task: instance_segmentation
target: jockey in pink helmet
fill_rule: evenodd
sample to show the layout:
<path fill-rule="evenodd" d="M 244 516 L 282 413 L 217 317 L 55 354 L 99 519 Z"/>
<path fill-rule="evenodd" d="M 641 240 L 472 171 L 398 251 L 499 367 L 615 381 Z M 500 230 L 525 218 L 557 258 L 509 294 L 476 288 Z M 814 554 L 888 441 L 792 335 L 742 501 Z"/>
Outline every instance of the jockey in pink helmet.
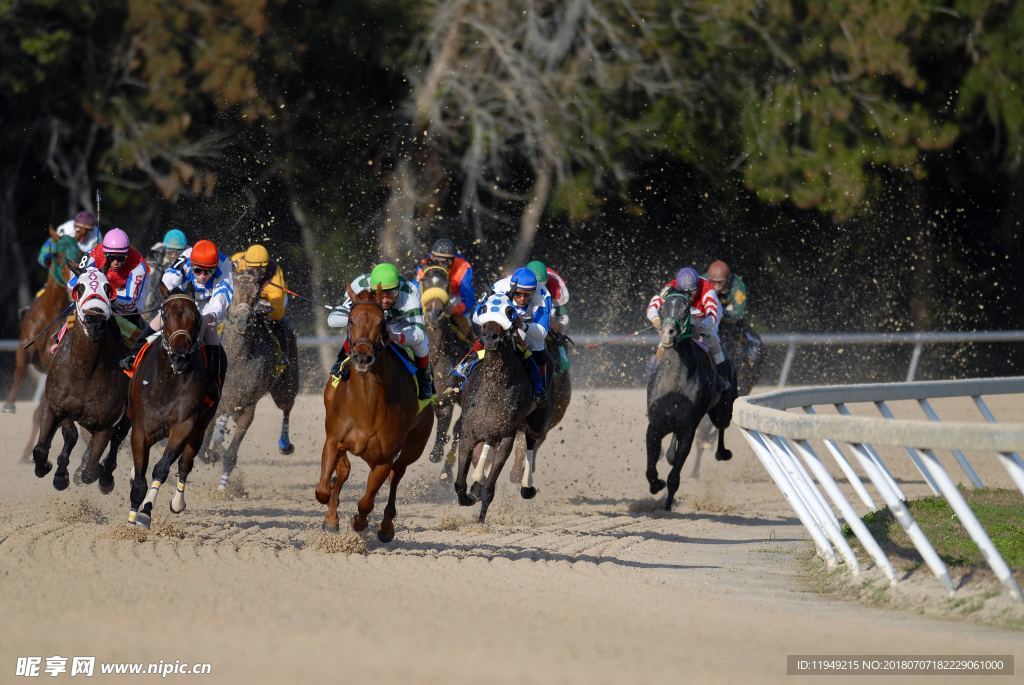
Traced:
<path fill-rule="evenodd" d="M 109 283 L 116 290 L 116 297 L 112 303 L 114 314 L 128 320 L 137 327 L 141 328 L 141 319 L 138 306 L 146 287 L 149 268 L 141 253 L 131 245 L 127 235 L 121 228 L 113 228 L 104 235 L 102 243 L 94 247 L 81 261 L 80 267 L 83 271 L 92 266 L 103 272 Z M 74 288 L 78 280 L 77 276 L 71 279 L 68 284 L 69 290 Z"/>

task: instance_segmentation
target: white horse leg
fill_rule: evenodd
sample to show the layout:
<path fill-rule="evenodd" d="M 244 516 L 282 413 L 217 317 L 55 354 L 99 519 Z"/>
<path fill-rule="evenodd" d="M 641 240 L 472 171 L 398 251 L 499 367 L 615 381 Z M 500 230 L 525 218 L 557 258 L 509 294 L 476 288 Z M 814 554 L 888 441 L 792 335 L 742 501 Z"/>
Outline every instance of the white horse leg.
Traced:
<path fill-rule="evenodd" d="M 533 476 L 535 459 L 535 451 L 527 449 L 525 453 L 525 462 L 521 485 L 521 486 L 525 488 L 534 486 Z"/>
<path fill-rule="evenodd" d="M 151 515 L 161 484 L 159 480 L 154 479 L 142 503 L 141 508 L 136 517 L 136 524 L 148 529 L 151 523 Z"/>
<path fill-rule="evenodd" d="M 170 504 L 170 509 L 173 513 L 178 514 L 182 513 L 186 507 L 186 503 L 184 495 L 185 489 L 185 482 L 179 478 L 177 484 L 175 493 Z"/>
<path fill-rule="evenodd" d="M 474 483 L 482 483 L 485 476 L 485 468 L 487 465 L 488 459 L 493 449 L 491 445 L 485 443 L 481 451 L 481 455 L 473 472 L 472 479 Z M 489 469 L 487 469 L 486 473 L 489 473 Z"/>

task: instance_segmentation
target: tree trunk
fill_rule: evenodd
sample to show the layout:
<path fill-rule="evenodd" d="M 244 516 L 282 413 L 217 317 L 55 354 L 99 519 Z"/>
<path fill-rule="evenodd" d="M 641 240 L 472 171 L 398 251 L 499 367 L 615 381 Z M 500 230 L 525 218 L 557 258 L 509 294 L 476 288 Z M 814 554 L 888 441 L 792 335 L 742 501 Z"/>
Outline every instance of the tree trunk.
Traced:
<path fill-rule="evenodd" d="M 312 299 L 318 302 L 324 302 L 324 289 L 325 277 L 324 268 L 316 235 L 310 226 L 307 216 L 293 193 L 290 204 L 292 216 L 300 228 L 303 249 L 310 268 L 310 278 L 312 290 Z M 314 332 L 317 337 L 325 338 L 331 335 L 330 330 L 327 325 L 325 312 L 315 308 L 314 323 Z M 319 352 L 321 373 L 326 374 L 334 361 L 334 351 L 330 345 L 319 345 Z"/>
<path fill-rule="evenodd" d="M 390 194 L 387 205 L 385 219 L 381 237 L 380 248 L 381 255 L 384 260 L 396 262 L 406 261 L 414 248 L 414 230 L 413 226 L 416 210 L 417 196 L 416 181 L 409 159 L 403 157 L 398 163 L 392 175 Z"/>
<path fill-rule="evenodd" d="M 550 162 L 543 161 L 539 168 L 532 195 L 522 214 L 519 234 L 515 248 L 505 266 L 505 271 L 508 272 L 525 264 L 531 252 L 537 233 L 539 225 L 551 193 L 554 173 L 554 169 Z"/>

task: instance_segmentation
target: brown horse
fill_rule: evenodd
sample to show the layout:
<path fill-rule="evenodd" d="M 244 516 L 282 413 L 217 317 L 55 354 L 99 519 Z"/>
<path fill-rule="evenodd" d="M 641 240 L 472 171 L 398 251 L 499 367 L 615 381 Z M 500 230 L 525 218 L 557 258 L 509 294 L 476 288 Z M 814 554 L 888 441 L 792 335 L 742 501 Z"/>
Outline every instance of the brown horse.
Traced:
<path fill-rule="evenodd" d="M 469 375 L 464 384 L 461 422 L 462 430 L 458 445 L 459 459 L 456 479 L 454 485 L 460 506 L 470 506 L 476 503 L 476 495 L 481 497 L 480 522 L 484 521 L 489 507 L 494 498 L 497 479 L 511 452 L 518 431 L 525 432 L 527 443 L 527 461 L 522 478 L 521 496 L 529 500 L 537 494 L 533 482 L 533 456 L 546 431 L 548 408 L 537 408 L 529 375 L 518 350 L 517 320 L 512 302 L 504 295 L 494 295 L 478 306 L 476 322 L 481 324 L 480 338 L 485 350 L 484 356 Z M 479 444 L 483 446 L 473 474 L 474 483 L 471 493 L 467 493 L 467 477 L 474 452 Z"/>
<path fill-rule="evenodd" d="M 329 378 L 324 394 L 326 437 L 322 452 L 321 472 L 315 495 L 319 503 L 328 505 L 323 528 L 332 532 L 339 530 L 338 505 L 340 491 L 350 472 L 349 453 L 364 458 L 370 469 L 366 490 L 359 503 L 351 525 L 356 532 L 365 529 L 379 489 L 390 475 L 390 492 L 377 538 L 386 543 L 393 539 L 397 488 L 408 466 L 420 457 L 430 436 L 434 420 L 433 411 L 420 411 L 415 380 L 388 346 L 384 312 L 372 292 L 364 291 L 357 295 L 349 292 L 353 305 L 350 313 L 348 340 L 351 363 L 355 371 L 346 382 L 336 384 Z"/>
<path fill-rule="evenodd" d="M 468 350 L 466 342 L 460 339 L 450 315 L 448 286 L 450 273 L 442 265 L 430 265 L 424 270 L 421 286 L 425 325 L 429 346 L 430 363 L 435 388 L 446 388 L 451 370 Z M 437 421 L 436 438 L 429 458 L 431 462 L 439 462 L 444 455 L 444 450 L 449 438 L 448 431 L 451 424 L 455 401 L 451 397 L 441 394 L 435 403 L 434 410 Z M 454 456 L 454 449 L 445 462 L 441 480 L 446 480 L 450 475 Z"/>
<path fill-rule="evenodd" d="M 81 275 L 74 292 L 77 320 L 58 345 L 46 382 L 41 414 L 39 439 L 33 450 L 36 476 L 42 478 L 53 468 L 47 456 L 58 425 L 62 429 L 64 440 L 53 481 L 54 487 L 61 491 L 69 486 L 68 464 L 71 451 L 79 438 L 75 422 L 92 432 L 87 461 L 83 460 L 78 475 L 83 483 L 91 483 L 99 479 L 100 490 L 107 494 L 113 489 L 117 450 L 130 427 L 124 416 L 128 381 L 117 363 L 127 350 L 119 329 L 112 317 L 111 302 L 115 293 L 101 271 L 91 268 Z M 97 462 L 109 443 L 110 450 L 100 473 Z"/>
<path fill-rule="evenodd" d="M 52 359 L 50 349 L 51 341 L 47 333 L 58 325 L 57 315 L 70 303 L 66 285 L 72 273 L 72 266 L 76 264 L 82 253 L 73 237 L 58 238 L 51 227 L 52 252 L 47 280 L 42 290 L 26 311 L 20 322 L 19 333 L 19 346 L 16 353 L 16 367 L 12 385 L 5 399 L 3 413 L 16 413 L 15 401 L 22 385 L 29 365 L 33 365 L 40 373 L 47 373 Z"/>
<path fill-rule="evenodd" d="M 204 349 L 200 347 L 203 323 L 199 308 L 189 294 L 174 292 L 165 299 L 161 307 L 163 326 L 160 338 L 140 353 L 130 384 L 128 412 L 132 428 L 131 444 L 134 464 L 128 524 L 149 528 L 154 504 L 162 483 L 166 481 L 172 465 L 179 459 L 177 488 L 170 505 L 172 513 L 181 513 L 186 507 L 184 495 L 185 485 L 206 430 L 216 411 L 217 401 L 207 396 L 208 375 Z M 153 479 L 147 491 L 146 475 L 151 447 L 165 438 L 167 442 L 163 456 L 153 469 Z M 222 355 L 221 369 L 226 369 L 226 361 Z"/>

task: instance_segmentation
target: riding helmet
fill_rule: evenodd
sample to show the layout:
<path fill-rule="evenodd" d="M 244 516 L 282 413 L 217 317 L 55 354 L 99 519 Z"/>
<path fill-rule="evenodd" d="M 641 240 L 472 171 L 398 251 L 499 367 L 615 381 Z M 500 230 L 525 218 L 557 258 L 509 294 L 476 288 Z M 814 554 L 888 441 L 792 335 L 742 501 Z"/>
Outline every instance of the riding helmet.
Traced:
<path fill-rule="evenodd" d="M 118 254 L 128 254 L 130 242 L 127 234 L 121 228 L 113 228 L 105 234 L 102 243 L 102 248 L 105 253 Z"/>
<path fill-rule="evenodd" d="M 399 287 L 400 281 L 400 277 L 399 272 L 396 266 L 390 263 L 382 263 L 375 266 L 370 274 L 370 285 L 375 291 L 379 285 L 382 290 L 390 290 Z"/>
<path fill-rule="evenodd" d="M 188 245 L 186 236 L 184 232 L 178 228 L 172 228 L 165 233 L 162 241 L 165 249 L 178 250 L 182 250 L 186 249 Z"/>
<path fill-rule="evenodd" d="M 730 277 L 730 269 L 727 263 L 722 260 L 716 260 L 709 265 L 707 271 L 708 279 L 715 283 L 728 281 Z"/>
<path fill-rule="evenodd" d="M 191 256 L 191 263 L 195 266 L 207 268 L 215 268 L 219 262 L 219 253 L 214 241 L 204 239 L 199 241 L 193 246 Z"/>
<path fill-rule="evenodd" d="M 676 289 L 682 292 L 692 293 L 698 288 L 699 276 L 693 267 L 684 267 L 677 272 L 676 277 Z"/>
<path fill-rule="evenodd" d="M 533 271 L 526 267 L 521 267 L 514 272 L 511 279 L 510 290 L 510 294 L 519 291 L 532 291 L 536 290 L 538 283 L 537 278 Z"/>
<path fill-rule="evenodd" d="M 527 263 L 526 268 L 530 269 L 533 272 L 537 279 L 538 283 L 546 285 L 548 278 L 547 269 L 545 264 L 539 260 L 535 260 Z"/>
<path fill-rule="evenodd" d="M 455 247 L 453 241 L 447 238 L 439 238 L 433 245 L 431 251 L 431 255 L 438 258 L 451 259 L 455 257 Z"/>
<path fill-rule="evenodd" d="M 252 244 L 246 251 L 244 255 L 244 261 L 248 267 L 262 267 L 269 265 L 270 257 L 267 248 L 259 244 Z"/>
<path fill-rule="evenodd" d="M 92 228 L 96 223 L 95 216 L 90 212 L 86 211 L 82 211 L 77 213 L 74 219 L 74 223 Z"/>

